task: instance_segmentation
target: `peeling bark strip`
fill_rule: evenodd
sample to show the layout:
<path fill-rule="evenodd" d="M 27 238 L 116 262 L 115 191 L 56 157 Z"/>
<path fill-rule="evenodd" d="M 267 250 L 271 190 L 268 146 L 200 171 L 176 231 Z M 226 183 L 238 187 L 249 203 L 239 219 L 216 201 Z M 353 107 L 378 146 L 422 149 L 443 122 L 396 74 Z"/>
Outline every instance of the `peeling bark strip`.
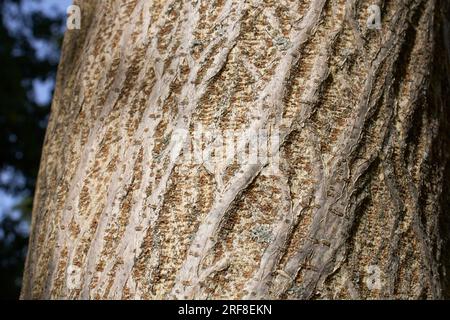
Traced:
<path fill-rule="evenodd" d="M 449 2 L 444 0 L 322 0 L 242 1 L 238 0 L 178 1 L 111 1 L 74 1 L 81 9 L 81 28 L 67 31 L 35 197 L 30 245 L 23 283 L 22 298 L 129 299 L 279 298 L 298 299 L 350 298 L 450 298 L 450 214 L 450 165 L 449 104 L 450 45 Z M 279 158 L 278 171 L 273 173 L 270 160 L 249 164 L 228 158 L 212 170 L 207 163 L 183 161 L 183 148 L 176 147 L 176 132 L 187 132 L 194 137 L 196 124 L 214 133 L 235 130 L 247 136 L 252 132 L 279 130 L 279 138 L 269 146 L 269 153 Z M 212 150 L 216 141 L 211 137 L 198 146 L 203 150 Z M 236 144 L 236 155 L 246 153 L 247 143 Z M 380 25 L 371 20 L 380 7 Z"/>

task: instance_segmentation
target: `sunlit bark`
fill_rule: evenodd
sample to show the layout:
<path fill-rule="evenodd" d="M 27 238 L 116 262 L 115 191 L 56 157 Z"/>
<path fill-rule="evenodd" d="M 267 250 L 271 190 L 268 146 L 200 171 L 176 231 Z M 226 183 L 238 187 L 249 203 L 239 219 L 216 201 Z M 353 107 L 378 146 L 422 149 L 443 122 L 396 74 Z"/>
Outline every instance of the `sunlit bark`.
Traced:
<path fill-rule="evenodd" d="M 242 1 L 238 0 L 178 1 L 77 1 L 82 12 L 81 30 L 67 30 L 35 197 L 30 245 L 21 298 L 122 298 L 126 299 L 209 298 L 442 298 L 448 294 L 449 198 L 449 43 L 448 0 L 365 1 L 351 0 Z M 255 164 L 223 163 L 212 170 L 207 164 L 183 161 L 182 152 L 173 155 L 173 131 L 183 129 L 193 135 L 198 124 L 209 130 L 279 130 L 279 171 L 270 173 L 270 161 Z M 371 5 L 380 6 L 381 30 L 367 27 Z M 208 140 L 200 148 L 208 148 Z"/>

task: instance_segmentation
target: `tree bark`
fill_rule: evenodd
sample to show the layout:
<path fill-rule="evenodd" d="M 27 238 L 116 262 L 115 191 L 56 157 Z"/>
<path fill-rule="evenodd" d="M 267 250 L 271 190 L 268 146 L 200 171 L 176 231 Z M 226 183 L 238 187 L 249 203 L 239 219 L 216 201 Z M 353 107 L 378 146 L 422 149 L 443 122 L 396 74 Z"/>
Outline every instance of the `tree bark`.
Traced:
<path fill-rule="evenodd" d="M 444 298 L 450 296 L 449 268 L 450 202 L 448 189 L 450 178 L 449 104 L 450 44 L 449 3 L 445 0 L 334 0 L 242 1 L 238 0 L 184 1 L 74 1 L 82 9 L 81 29 L 66 31 L 35 197 L 29 248 L 21 298 L 106 299 L 263 298 L 299 299 Z M 182 151 L 175 151 L 174 134 L 181 129 L 193 136 L 199 125 L 206 130 L 220 132 L 231 130 L 245 134 L 253 130 L 279 131 L 278 139 L 269 146 L 278 160 L 274 171 L 273 158 L 255 163 L 224 161 L 212 167 L 208 161 L 186 161 Z M 381 10 L 381 30 L 368 27 L 369 5 L 378 5 Z M 198 148 L 206 151 L 216 140 L 206 138 Z M 236 144 L 236 154 L 244 153 L 247 145 Z"/>

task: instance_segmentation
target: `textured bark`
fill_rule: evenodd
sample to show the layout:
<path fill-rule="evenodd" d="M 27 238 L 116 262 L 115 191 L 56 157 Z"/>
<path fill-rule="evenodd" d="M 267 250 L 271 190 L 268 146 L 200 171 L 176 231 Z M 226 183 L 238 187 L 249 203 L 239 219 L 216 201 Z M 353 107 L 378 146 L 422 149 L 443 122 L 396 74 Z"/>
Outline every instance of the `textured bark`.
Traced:
<path fill-rule="evenodd" d="M 23 283 L 22 298 L 122 298 L 126 299 L 203 298 L 441 298 L 449 296 L 449 239 L 450 231 L 449 192 L 450 171 L 449 110 L 450 32 L 448 0 L 361 1 L 357 0 L 319 0 L 245 1 L 235 0 L 181 1 L 78 1 L 82 13 L 81 30 L 67 31 L 35 197 L 30 246 Z M 278 174 L 267 174 L 269 163 L 237 164 L 231 161 L 212 171 L 207 165 L 178 161 L 182 152 L 171 158 L 173 130 L 185 129 L 193 133 L 195 123 L 216 130 L 280 129 Z M 369 5 L 381 6 L 381 31 L 367 28 Z M 369 285 L 376 267 L 380 286 Z"/>

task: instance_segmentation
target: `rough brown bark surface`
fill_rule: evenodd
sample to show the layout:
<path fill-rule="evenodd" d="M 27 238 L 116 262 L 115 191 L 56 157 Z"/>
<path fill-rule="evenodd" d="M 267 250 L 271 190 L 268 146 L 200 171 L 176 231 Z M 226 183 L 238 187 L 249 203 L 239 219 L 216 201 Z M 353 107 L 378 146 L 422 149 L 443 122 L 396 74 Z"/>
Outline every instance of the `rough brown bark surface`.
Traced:
<path fill-rule="evenodd" d="M 187 298 L 284 298 L 293 299 L 356 298 L 440 298 L 449 296 L 450 225 L 449 198 L 450 165 L 449 118 L 450 31 L 448 0 L 361 1 L 357 0 L 317 0 L 245 1 L 235 0 L 181 1 L 78 1 L 82 14 L 81 30 L 67 31 L 36 191 L 29 251 L 23 283 L 22 298 L 122 298 L 126 299 Z M 279 172 L 275 175 L 266 174 L 268 163 L 249 165 L 229 162 L 211 171 L 207 164 L 195 164 L 171 159 L 171 137 L 176 127 L 193 131 L 195 123 L 214 130 L 280 129 Z M 381 30 L 367 29 L 368 6 L 380 5 L 382 16 Z M 374 271 L 379 281 L 376 287 L 369 285 Z"/>

